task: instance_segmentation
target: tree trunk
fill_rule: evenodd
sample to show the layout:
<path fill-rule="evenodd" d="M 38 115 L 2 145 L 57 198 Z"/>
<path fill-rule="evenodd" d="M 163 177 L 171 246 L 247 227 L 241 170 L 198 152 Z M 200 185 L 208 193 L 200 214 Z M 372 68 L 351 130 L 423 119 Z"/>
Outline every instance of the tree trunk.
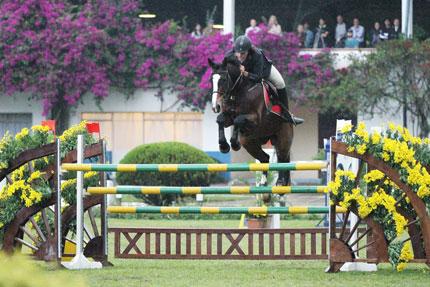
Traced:
<path fill-rule="evenodd" d="M 64 99 L 63 95 L 61 95 L 57 98 L 59 99 L 57 103 L 55 103 L 51 111 L 51 119 L 52 119 L 56 121 L 56 135 L 60 135 L 67 129 L 69 125 L 70 113 L 70 106 Z"/>
<path fill-rule="evenodd" d="M 430 132 L 430 125 L 427 117 L 424 113 L 420 112 L 418 122 L 420 127 L 420 131 L 419 135 L 421 138 L 425 138 L 429 136 Z"/>

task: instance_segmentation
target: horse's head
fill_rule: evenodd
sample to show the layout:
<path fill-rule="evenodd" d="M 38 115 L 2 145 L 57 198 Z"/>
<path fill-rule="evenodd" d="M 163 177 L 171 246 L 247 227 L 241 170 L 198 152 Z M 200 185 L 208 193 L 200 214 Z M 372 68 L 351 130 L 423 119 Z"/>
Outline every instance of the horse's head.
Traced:
<path fill-rule="evenodd" d="M 226 99 L 228 98 L 233 90 L 236 86 L 241 74 L 240 73 L 240 62 L 230 59 L 226 59 L 220 64 L 215 63 L 210 59 L 208 59 L 208 63 L 212 69 L 212 108 L 215 113 L 219 113 L 221 109 L 221 102 L 223 98 Z"/>

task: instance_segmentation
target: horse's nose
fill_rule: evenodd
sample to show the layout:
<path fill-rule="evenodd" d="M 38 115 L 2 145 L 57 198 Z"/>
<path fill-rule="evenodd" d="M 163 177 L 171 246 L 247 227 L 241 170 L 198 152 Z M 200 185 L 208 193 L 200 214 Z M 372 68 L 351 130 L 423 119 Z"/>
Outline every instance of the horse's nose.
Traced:
<path fill-rule="evenodd" d="M 215 113 L 219 113 L 220 111 L 220 105 L 217 104 L 215 107 L 212 107 L 213 112 Z"/>

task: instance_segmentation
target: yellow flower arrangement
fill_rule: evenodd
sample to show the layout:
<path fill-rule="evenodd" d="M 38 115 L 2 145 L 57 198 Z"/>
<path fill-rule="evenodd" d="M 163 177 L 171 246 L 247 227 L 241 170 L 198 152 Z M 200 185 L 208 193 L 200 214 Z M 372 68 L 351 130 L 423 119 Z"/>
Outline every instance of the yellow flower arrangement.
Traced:
<path fill-rule="evenodd" d="M 50 128 L 49 130 L 49 127 L 40 125 L 34 125 L 36 126 L 32 126 L 31 129 L 34 132 L 40 132 L 44 133 L 49 132 Z"/>
<path fill-rule="evenodd" d="M 385 176 L 385 174 L 380 171 L 375 169 L 369 172 L 363 177 L 366 183 L 368 183 L 378 181 L 384 178 Z"/>
<path fill-rule="evenodd" d="M 62 141 L 66 141 L 72 138 L 76 137 L 76 135 L 86 131 L 86 121 L 83 121 L 77 125 L 73 126 L 65 131 L 64 132 L 59 138 Z"/>
<path fill-rule="evenodd" d="M 400 272 L 404 270 L 406 266 L 406 263 L 410 261 L 414 258 L 413 254 L 411 250 L 411 245 L 409 241 L 408 243 L 404 244 L 401 250 L 400 256 L 399 258 L 399 262 L 396 268 L 397 271 Z"/>
<path fill-rule="evenodd" d="M 29 129 L 27 128 L 23 128 L 17 135 L 16 133 L 15 139 L 18 140 L 22 140 L 24 137 L 29 135 Z"/>
<path fill-rule="evenodd" d="M 347 124 L 343 126 L 341 130 L 341 133 L 346 133 L 351 131 L 353 126 L 352 124 Z"/>

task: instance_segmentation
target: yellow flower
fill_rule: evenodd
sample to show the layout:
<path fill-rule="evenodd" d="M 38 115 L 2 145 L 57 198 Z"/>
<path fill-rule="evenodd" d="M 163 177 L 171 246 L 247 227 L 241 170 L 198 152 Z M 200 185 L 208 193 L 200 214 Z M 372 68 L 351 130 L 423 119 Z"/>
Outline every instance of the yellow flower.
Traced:
<path fill-rule="evenodd" d="M 353 126 L 351 125 L 353 124 L 347 124 L 343 126 L 341 130 L 341 133 L 345 133 L 350 132 Z"/>
<path fill-rule="evenodd" d="M 357 148 L 357 153 L 361 155 L 365 153 L 367 148 L 365 144 L 361 144 L 363 145 L 359 145 Z"/>
<path fill-rule="evenodd" d="M 40 132 L 44 133 L 49 132 L 50 128 L 49 130 L 49 127 L 40 125 L 34 125 L 36 126 L 32 126 L 32 128 L 31 128 L 33 132 Z"/>
<path fill-rule="evenodd" d="M 366 127 L 364 123 L 362 122 L 360 122 L 357 127 L 355 134 L 360 138 L 366 143 L 370 142 L 369 141 L 369 135 L 367 131 L 366 132 Z"/>
<path fill-rule="evenodd" d="M 381 136 L 379 133 L 373 133 L 371 137 L 371 141 L 373 145 L 374 144 L 375 145 L 380 143 L 382 137 Z"/>
<path fill-rule="evenodd" d="M 15 138 L 16 140 L 20 140 L 29 134 L 29 130 L 28 128 L 24 128 L 17 134 L 16 134 Z"/>
<path fill-rule="evenodd" d="M 406 263 L 402 262 L 398 264 L 396 268 L 396 269 L 398 272 L 402 272 L 405 268 L 406 267 Z"/>
<path fill-rule="evenodd" d="M 373 170 L 364 175 L 364 179 L 366 183 L 374 182 L 382 179 L 383 177 L 384 179 L 385 174 L 378 170 Z"/>

